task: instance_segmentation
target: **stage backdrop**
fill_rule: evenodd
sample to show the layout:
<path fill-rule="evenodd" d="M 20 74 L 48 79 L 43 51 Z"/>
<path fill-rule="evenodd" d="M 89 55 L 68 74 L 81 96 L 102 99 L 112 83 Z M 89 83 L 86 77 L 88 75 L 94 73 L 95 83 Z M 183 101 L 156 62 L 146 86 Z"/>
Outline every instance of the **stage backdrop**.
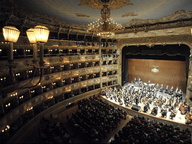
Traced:
<path fill-rule="evenodd" d="M 172 85 L 175 89 L 177 87 L 183 91 L 184 93 L 186 90 L 186 65 L 185 61 L 180 61 L 162 60 L 142 59 L 128 59 L 128 82 L 132 82 L 135 77 L 139 77 L 141 78 L 143 82 L 148 82 L 149 80 L 153 83 L 157 84 L 164 84 L 164 87 L 169 86 L 169 89 Z M 154 71 L 151 70 L 153 69 Z"/>

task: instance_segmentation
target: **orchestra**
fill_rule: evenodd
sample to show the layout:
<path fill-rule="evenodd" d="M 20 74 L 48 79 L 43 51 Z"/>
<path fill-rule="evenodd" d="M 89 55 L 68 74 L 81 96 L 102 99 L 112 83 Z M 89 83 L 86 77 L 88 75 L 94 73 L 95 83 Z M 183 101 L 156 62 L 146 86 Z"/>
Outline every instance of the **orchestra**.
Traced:
<path fill-rule="evenodd" d="M 173 86 L 169 88 L 168 84 L 165 89 L 163 84 L 159 85 L 160 84 L 152 84 L 150 80 L 146 83 L 142 82 L 141 78 L 135 78 L 132 82 L 125 85 L 121 87 L 107 88 L 103 90 L 102 94 L 108 99 L 117 103 L 118 104 L 123 105 L 127 107 L 131 107 L 134 105 L 140 106 L 141 108 L 141 112 L 143 112 L 155 116 L 159 115 L 163 118 L 168 118 L 172 120 L 174 120 L 179 114 L 179 117 L 183 115 L 184 115 L 185 119 L 185 123 L 190 124 L 192 124 L 192 114 L 190 105 L 186 103 L 185 97 L 181 89 L 176 88 L 175 90 Z"/>

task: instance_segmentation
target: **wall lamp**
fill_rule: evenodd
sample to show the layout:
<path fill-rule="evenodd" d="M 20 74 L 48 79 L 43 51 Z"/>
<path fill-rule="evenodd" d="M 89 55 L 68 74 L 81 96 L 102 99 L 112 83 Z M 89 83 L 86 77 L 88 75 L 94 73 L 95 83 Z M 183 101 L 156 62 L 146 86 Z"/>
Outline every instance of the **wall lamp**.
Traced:
<path fill-rule="evenodd" d="M 43 59 L 44 55 L 44 43 L 46 43 L 48 41 L 49 33 L 50 32 L 48 28 L 44 26 L 38 25 L 33 28 L 31 28 L 26 31 L 28 39 L 29 39 L 29 41 L 33 46 L 33 63 L 36 64 L 37 64 L 37 43 L 40 47 L 40 53 L 39 58 L 40 56 L 39 63 L 40 68 L 44 67 L 44 63 L 45 63 Z"/>
<path fill-rule="evenodd" d="M 43 59 L 44 59 L 44 42 L 45 44 L 48 40 L 49 34 L 50 32 L 48 28 L 44 26 L 38 25 L 33 28 L 31 28 L 26 31 L 29 41 L 33 46 L 33 64 L 34 68 L 40 68 L 41 70 L 41 78 L 43 74 L 44 63 L 45 63 Z M 3 34 L 5 41 L 9 42 L 10 45 L 9 50 L 8 60 L 9 64 L 9 71 L 11 78 L 11 82 L 14 83 L 15 83 L 15 78 L 14 74 L 13 69 L 16 65 L 14 64 L 13 55 L 13 43 L 16 43 L 19 37 L 20 33 L 20 31 L 16 28 L 12 26 L 6 26 L 4 27 L 3 28 Z M 38 61 L 38 55 L 37 48 L 38 44 L 40 48 L 39 59 L 39 64 L 37 63 Z M 40 81 L 39 79 L 39 81 L 38 84 Z"/>
<path fill-rule="evenodd" d="M 13 67 L 15 67 L 13 55 L 13 43 L 16 43 L 19 37 L 20 33 L 20 31 L 16 28 L 12 26 L 4 26 L 2 30 L 3 30 L 3 34 L 5 41 L 9 42 L 9 48 L 8 59 L 9 65 L 8 63 L 9 69 L 9 73 L 11 78 L 11 82 L 14 83 L 15 83 L 15 78 L 13 70 Z"/>

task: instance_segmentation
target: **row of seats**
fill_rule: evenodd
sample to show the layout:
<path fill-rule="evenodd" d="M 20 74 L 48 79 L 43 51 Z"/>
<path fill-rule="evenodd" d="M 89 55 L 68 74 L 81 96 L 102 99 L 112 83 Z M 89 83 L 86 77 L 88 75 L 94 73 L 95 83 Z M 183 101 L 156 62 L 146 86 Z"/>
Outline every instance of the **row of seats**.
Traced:
<path fill-rule="evenodd" d="M 18 130 L 30 120 L 38 114 L 52 106 L 56 104 L 72 97 L 78 96 L 79 94 L 88 92 L 92 90 L 94 90 L 100 88 L 100 84 L 98 85 L 94 85 L 87 87 L 71 91 L 72 92 L 66 92 L 59 95 L 55 96 L 40 103 L 36 105 L 25 111 L 25 113 L 21 114 L 14 122 L 9 125 L 9 128 L 5 128 L 5 129 L 0 131 L 0 139 L 2 143 L 6 143 Z M 4 114 L 0 116 L 3 116 L 7 113 Z M 12 110 L 15 108 L 13 107 L 11 110 Z M 1 110 L 2 112 L 2 109 Z"/>
<path fill-rule="evenodd" d="M 172 125 L 162 124 L 164 123 L 154 121 L 149 119 L 145 119 L 144 117 L 134 117 L 126 125 L 114 136 L 114 140 L 113 140 L 109 143 L 113 144 L 122 143 L 133 143 L 138 144 L 142 143 L 151 144 L 157 144 L 155 143 L 162 144 L 191 144 L 191 134 L 189 130 L 189 129 L 182 130 L 181 131 L 179 127 L 173 127 Z"/>
<path fill-rule="evenodd" d="M 50 119 L 42 118 L 41 123 L 40 121 L 39 134 L 39 138 L 35 138 L 37 139 L 33 142 L 38 144 L 42 143 L 47 144 L 54 143 L 52 144 L 58 143 L 62 144 L 63 143 L 70 144 L 74 143 L 72 139 L 72 137 L 65 127 L 65 125 L 57 120 L 56 120 L 52 118 Z"/>
<path fill-rule="evenodd" d="M 81 101 L 78 102 L 78 111 L 72 115 L 71 119 L 69 120 L 70 124 L 78 131 L 75 133 L 80 133 L 84 137 L 91 143 L 92 142 L 102 142 L 106 137 L 109 133 L 117 127 L 121 120 L 126 119 L 126 112 L 118 108 L 116 108 L 96 97 L 92 97 L 89 99 L 85 99 Z"/>

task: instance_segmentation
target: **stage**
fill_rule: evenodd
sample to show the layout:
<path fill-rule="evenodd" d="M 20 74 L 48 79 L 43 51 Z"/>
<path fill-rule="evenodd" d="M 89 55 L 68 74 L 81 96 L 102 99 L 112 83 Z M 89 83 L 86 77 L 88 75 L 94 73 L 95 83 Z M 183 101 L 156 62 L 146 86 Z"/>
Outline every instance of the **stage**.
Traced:
<path fill-rule="evenodd" d="M 179 98 L 169 94 L 164 91 L 161 92 L 157 89 L 153 89 L 149 92 L 153 91 L 152 96 L 145 96 L 141 99 L 143 90 L 144 92 L 144 87 L 153 87 L 154 85 L 155 84 L 151 84 L 143 83 L 142 84 L 136 83 L 127 83 L 120 89 L 112 88 L 104 90 L 105 94 L 101 96 L 111 102 L 112 102 L 125 108 L 131 109 L 150 116 L 174 122 L 184 124 L 186 124 L 185 114 L 181 114 L 181 111 L 179 110 L 181 103 L 182 105 L 185 101 L 185 96 L 184 92 Z M 152 111 L 155 106 L 157 109 L 157 114 L 151 114 Z M 148 112 L 144 112 L 144 106 L 148 103 Z M 166 115 L 162 117 L 162 110 L 166 110 Z M 171 118 L 170 119 L 171 112 L 172 114 L 174 110 L 175 117 Z M 165 102 L 158 105 L 154 102 L 160 102 L 158 101 Z M 139 97 L 140 100 L 135 101 L 135 97 Z M 168 105 L 168 104 L 172 99 L 172 104 Z M 174 107 L 173 108 L 173 109 L 170 108 Z M 177 101 L 177 106 L 176 104 Z"/>

